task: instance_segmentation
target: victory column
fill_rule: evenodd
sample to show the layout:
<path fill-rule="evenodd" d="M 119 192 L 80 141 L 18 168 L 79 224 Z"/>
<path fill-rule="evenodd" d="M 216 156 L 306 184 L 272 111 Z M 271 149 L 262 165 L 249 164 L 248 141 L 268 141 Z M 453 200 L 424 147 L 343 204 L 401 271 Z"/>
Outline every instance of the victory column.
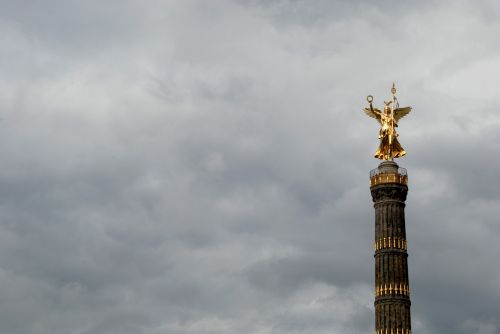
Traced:
<path fill-rule="evenodd" d="M 407 185 L 408 181 L 406 169 L 399 167 L 392 159 L 404 156 L 406 152 L 399 143 L 396 130 L 399 120 L 411 111 L 411 107 L 400 108 L 396 95 L 396 89 L 394 83 L 391 90 L 393 98 L 385 103 L 383 112 L 373 107 L 373 96 L 369 95 L 367 99 L 370 107 L 363 109 L 367 115 L 376 119 L 381 125 L 379 136 L 380 144 L 374 156 L 382 161 L 377 168 L 370 172 L 370 188 L 375 210 L 375 317 L 375 334 L 411 334 L 409 281 L 408 276 L 407 247 L 404 209 L 408 189 Z"/>

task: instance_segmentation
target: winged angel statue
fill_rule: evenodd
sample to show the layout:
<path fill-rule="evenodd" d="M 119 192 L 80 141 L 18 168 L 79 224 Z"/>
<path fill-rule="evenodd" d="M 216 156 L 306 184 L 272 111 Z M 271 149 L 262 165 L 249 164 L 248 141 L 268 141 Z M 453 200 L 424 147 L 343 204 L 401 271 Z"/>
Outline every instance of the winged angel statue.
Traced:
<path fill-rule="evenodd" d="M 392 100 L 388 101 L 384 101 L 385 106 L 383 112 L 372 106 L 373 97 L 371 94 L 366 98 L 369 104 L 369 108 L 364 108 L 364 112 L 369 116 L 376 119 L 380 123 L 381 127 L 379 134 L 380 144 L 374 156 L 379 159 L 384 160 L 393 160 L 393 158 L 398 158 L 403 156 L 407 153 L 400 144 L 397 138 L 399 136 L 396 131 L 396 127 L 398 127 L 398 121 L 405 116 L 411 111 L 411 107 L 406 107 L 400 108 L 398 101 L 395 95 L 396 91 L 394 83 L 391 90 L 392 94 Z"/>

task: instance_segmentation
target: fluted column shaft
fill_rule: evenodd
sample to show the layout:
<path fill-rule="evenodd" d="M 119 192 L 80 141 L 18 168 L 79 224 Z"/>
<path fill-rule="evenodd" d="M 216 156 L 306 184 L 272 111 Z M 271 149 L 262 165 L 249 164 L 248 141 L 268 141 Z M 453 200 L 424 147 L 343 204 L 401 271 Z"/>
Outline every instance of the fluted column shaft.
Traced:
<path fill-rule="evenodd" d="M 375 308 L 375 325 L 377 334 L 411 334 L 410 301 L 408 272 L 407 251 L 404 208 L 408 189 L 406 183 L 400 182 L 374 184 L 370 187 L 375 210 Z M 397 174 L 398 168 L 394 162 L 383 162 L 386 170 L 389 165 Z"/>

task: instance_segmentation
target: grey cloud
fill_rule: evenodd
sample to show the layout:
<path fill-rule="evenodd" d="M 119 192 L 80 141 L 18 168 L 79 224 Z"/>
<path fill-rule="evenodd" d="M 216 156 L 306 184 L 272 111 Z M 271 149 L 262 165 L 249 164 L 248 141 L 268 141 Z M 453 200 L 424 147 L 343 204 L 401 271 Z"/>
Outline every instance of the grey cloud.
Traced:
<path fill-rule="evenodd" d="M 185 333 L 359 333 L 373 330 L 373 210 L 368 187 L 368 172 L 378 164 L 371 156 L 376 147 L 377 124 L 362 113 L 366 95 L 373 94 L 378 104 L 388 96 L 391 81 L 396 81 L 400 101 L 415 108 L 400 124 L 400 138 L 409 155 L 398 162 L 409 170 L 410 184 L 407 213 L 414 329 L 424 333 L 499 333 L 496 255 L 499 251 L 497 158 L 500 102 L 491 89 L 482 89 L 476 78 L 487 87 L 495 86 L 494 75 L 485 75 L 484 66 L 497 74 L 496 24 L 487 18 L 500 8 L 493 2 L 466 3 L 428 2 L 417 5 L 366 2 L 236 1 L 107 2 L 3 2 L 0 107 L 0 132 L 0 328 L 7 333 Z"/>

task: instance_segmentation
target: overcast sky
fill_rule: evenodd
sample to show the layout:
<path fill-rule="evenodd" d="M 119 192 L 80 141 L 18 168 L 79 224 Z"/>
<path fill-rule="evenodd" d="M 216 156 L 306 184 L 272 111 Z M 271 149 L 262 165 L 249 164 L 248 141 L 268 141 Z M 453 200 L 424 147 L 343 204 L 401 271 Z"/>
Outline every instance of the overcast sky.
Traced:
<path fill-rule="evenodd" d="M 396 162 L 408 169 L 410 185 L 406 211 L 413 329 L 417 334 L 500 334 L 500 43 L 500 5 L 498 1 L 419 1 L 243 0 L 101 1 L 0 1 L 0 333 L 11 334 L 358 334 L 374 332 L 374 216 L 367 175 L 380 162 L 372 157 L 378 144 L 378 124 L 362 112 L 370 93 L 379 108 L 388 97 L 395 80 L 401 106 L 412 105 L 413 111 L 399 123 L 399 140 L 409 154 Z"/>

